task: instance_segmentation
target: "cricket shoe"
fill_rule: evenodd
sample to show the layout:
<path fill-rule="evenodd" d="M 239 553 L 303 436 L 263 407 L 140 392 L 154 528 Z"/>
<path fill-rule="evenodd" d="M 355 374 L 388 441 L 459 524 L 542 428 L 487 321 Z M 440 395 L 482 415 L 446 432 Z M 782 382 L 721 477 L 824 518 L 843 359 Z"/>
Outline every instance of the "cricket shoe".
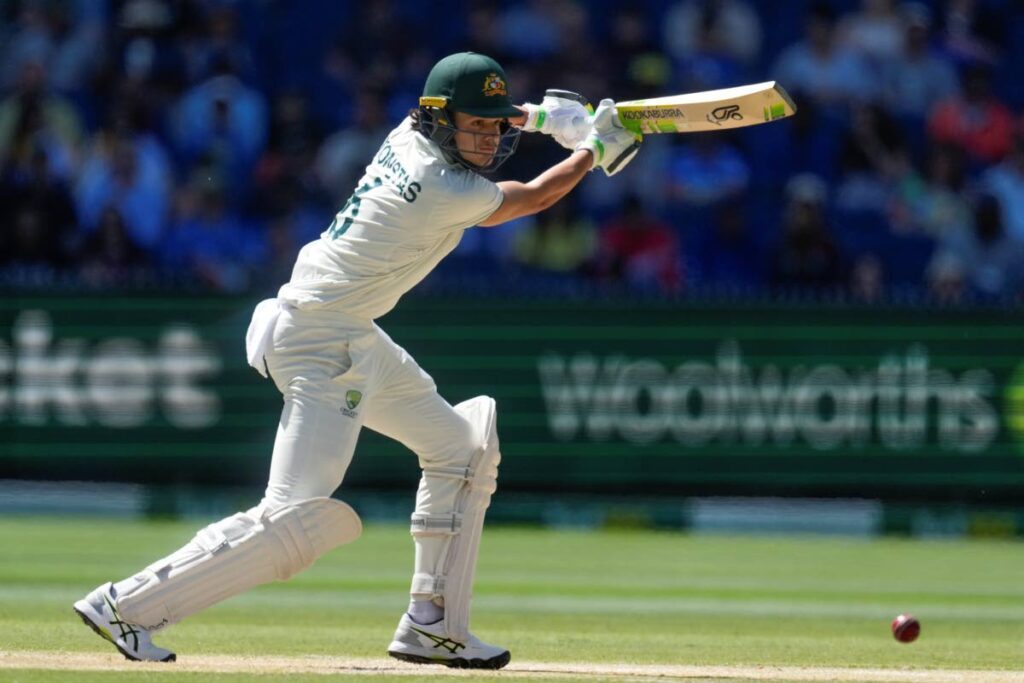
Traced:
<path fill-rule="evenodd" d="M 98 587 L 82 599 L 74 603 L 73 609 L 81 618 L 83 622 L 99 635 L 110 642 L 129 660 L 171 662 L 176 660 L 175 653 L 154 645 L 148 632 L 139 626 L 128 623 L 121 619 L 112 590 L 112 583 L 108 582 Z"/>
<path fill-rule="evenodd" d="M 483 642 L 471 634 L 468 642 L 462 643 L 447 638 L 443 619 L 431 625 L 421 625 L 412 620 L 408 614 L 404 614 L 400 622 L 388 651 L 389 656 L 400 660 L 421 664 L 438 664 L 454 668 L 481 669 L 501 669 L 509 663 L 511 656 L 509 651 Z"/>

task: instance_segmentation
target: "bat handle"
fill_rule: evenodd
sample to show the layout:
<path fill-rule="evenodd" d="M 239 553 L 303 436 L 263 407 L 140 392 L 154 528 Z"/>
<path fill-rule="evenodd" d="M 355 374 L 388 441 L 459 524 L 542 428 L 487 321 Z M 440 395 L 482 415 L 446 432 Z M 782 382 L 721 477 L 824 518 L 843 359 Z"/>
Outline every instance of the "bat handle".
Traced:
<path fill-rule="evenodd" d="M 563 99 L 578 102 L 592 115 L 594 111 L 593 107 L 585 96 L 575 92 L 561 89 L 547 89 L 544 96 Z M 573 124 L 579 131 L 586 131 L 589 127 L 591 121 L 587 118 L 577 117 L 573 120 Z"/>
<path fill-rule="evenodd" d="M 574 101 L 578 102 L 586 108 L 592 113 L 593 112 L 593 108 L 588 99 L 584 96 L 578 93 L 572 91 L 557 89 L 549 89 L 545 91 L 545 97 L 552 97 Z"/>

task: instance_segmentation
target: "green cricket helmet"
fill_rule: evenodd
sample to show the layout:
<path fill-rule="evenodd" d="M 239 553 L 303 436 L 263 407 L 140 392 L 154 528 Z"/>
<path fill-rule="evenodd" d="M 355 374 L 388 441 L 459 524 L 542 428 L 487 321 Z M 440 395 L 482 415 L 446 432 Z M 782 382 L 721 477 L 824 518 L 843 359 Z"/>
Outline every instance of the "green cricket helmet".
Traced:
<path fill-rule="evenodd" d="M 472 52 L 451 54 L 437 62 L 429 73 L 419 102 L 418 127 L 425 136 L 437 143 L 450 160 L 474 171 L 493 172 L 510 157 L 517 147 L 520 130 L 503 121 L 497 150 L 486 166 L 474 165 L 462 157 L 455 140 L 454 111 L 485 118 L 505 119 L 521 116 L 523 112 L 514 106 L 509 96 L 506 76 L 500 65 L 490 57 Z"/>

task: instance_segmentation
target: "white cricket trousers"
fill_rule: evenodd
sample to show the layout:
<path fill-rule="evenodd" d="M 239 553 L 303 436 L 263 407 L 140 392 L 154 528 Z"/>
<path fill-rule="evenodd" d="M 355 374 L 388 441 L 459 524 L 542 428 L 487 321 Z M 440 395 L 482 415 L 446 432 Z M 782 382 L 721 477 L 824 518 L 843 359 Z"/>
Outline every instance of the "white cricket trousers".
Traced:
<path fill-rule="evenodd" d="M 341 483 L 352 458 L 362 425 L 400 442 L 416 454 L 421 467 L 464 466 L 479 444 L 474 441 L 471 426 L 438 393 L 434 381 L 405 350 L 394 343 L 373 321 L 325 310 L 304 310 L 283 306 L 264 356 L 271 377 L 283 396 L 284 405 L 275 441 L 268 484 L 260 508 L 271 509 L 315 497 L 330 496 Z"/>

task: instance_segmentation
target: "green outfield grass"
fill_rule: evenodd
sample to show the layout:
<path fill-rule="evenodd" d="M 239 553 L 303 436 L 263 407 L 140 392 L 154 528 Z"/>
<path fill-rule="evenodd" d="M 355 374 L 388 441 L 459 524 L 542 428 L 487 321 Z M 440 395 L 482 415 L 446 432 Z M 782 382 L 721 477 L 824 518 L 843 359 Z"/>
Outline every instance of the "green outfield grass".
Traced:
<path fill-rule="evenodd" d="M 1024 670 L 1024 544 L 1013 542 L 697 536 L 643 531 L 574 532 L 497 527 L 486 532 L 478 572 L 473 628 L 481 638 L 510 647 L 515 662 L 828 667 Z M 190 655 L 322 655 L 380 659 L 407 601 L 413 547 L 406 528 L 370 524 L 359 542 L 328 554 L 314 568 L 286 583 L 265 586 L 194 617 L 159 636 L 157 642 L 177 651 L 183 663 Z M 71 613 L 70 603 L 101 582 L 124 577 L 186 541 L 200 524 L 91 520 L 7 518 L 0 523 L 0 651 L 113 652 Z M 238 681 L 253 678 L 234 674 L 78 672 L 0 669 L 0 680 L 208 680 Z M 921 640 L 908 646 L 894 642 L 888 624 L 900 612 L 913 612 L 923 623 Z M 324 680 L 324 676 L 287 676 L 265 675 L 258 680 Z"/>

